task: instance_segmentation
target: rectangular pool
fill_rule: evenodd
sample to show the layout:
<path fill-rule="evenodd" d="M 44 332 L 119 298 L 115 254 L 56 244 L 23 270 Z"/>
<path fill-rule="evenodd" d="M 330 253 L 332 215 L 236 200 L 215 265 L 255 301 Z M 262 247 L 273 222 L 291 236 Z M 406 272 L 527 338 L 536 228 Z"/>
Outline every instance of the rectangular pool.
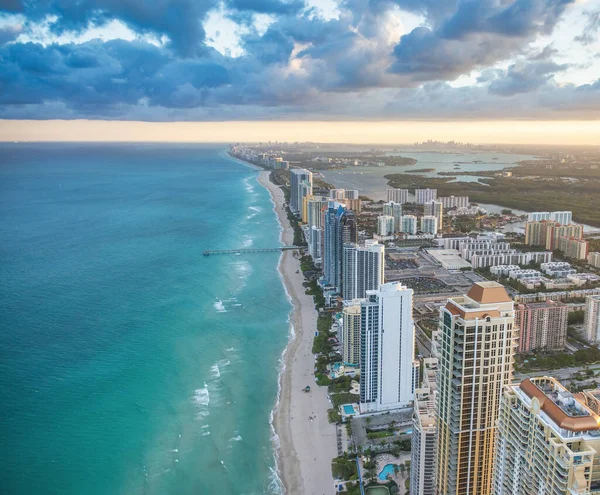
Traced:
<path fill-rule="evenodd" d="M 349 405 L 344 405 L 343 408 L 344 414 L 348 415 L 352 415 L 356 414 L 356 413 L 353 406 L 348 404 Z"/>

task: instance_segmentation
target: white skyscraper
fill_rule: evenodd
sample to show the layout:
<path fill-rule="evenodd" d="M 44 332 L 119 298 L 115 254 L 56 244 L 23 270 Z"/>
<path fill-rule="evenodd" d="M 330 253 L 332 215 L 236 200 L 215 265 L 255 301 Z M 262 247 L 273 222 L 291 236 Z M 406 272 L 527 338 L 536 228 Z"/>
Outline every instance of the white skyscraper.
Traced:
<path fill-rule="evenodd" d="M 437 234 L 438 228 L 437 224 L 438 220 L 435 216 L 431 215 L 426 215 L 421 218 L 421 232 L 426 233 L 433 234 Z"/>
<path fill-rule="evenodd" d="M 413 235 L 417 233 L 417 217 L 413 215 L 403 215 L 401 218 L 402 232 Z"/>
<path fill-rule="evenodd" d="M 402 204 L 393 202 L 388 202 L 383 205 L 383 215 L 390 216 L 394 217 L 394 232 L 400 232 L 401 230 Z"/>
<path fill-rule="evenodd" d="M 381 285 L 379 290 L 367 291 L 367 299 L 361 302 L 360 409 L 362 413 L 391 410 L 411 406 L 414 397 L 413 390 L 414 326 L 412 315 L 412 303 L 413 291 L 403 286 L 398 281 Z"/>
<path fill-rule="evenodd" d="M 437 199 L 437 189 L 415 189 L 415 202 L 419 204 L 424 204 L 433 200 Z"/>
<path fill-rule="evenodd" d="M 310 230 L 310 236 L 308 248 L 309 248 L 309 254 L 313 259 L 314 265 L 320 266 L 322 259 L 322 245 L 323 229 L 313 226 Z"/>
<path fill-rule="evenodd" d="M 387 202 L 393 202 L 401 204 L 408 203 L 408 193 L 409 193 L 408 189 L 387 189 Z"/>
<path fill-rule="evenodd" d="M 321 228 L 323 227 L 323 210 L 328 207 L 328 198 L 313 198 L 308 201 L 307 210 L 307 223 L 309 227 L 315 226 Z"/>
<path fill-rule="evenodd" d="M 386 236 L 394 234 L 394 217 L 387 215 L 382 215 L 377 217 L 378 221 L 378 235 L 382 236 Z"/>
<path fill-rule="evenodd" d="M 293 213 L 297 215 L 301 213 L 302 207 L 302 200 L 304 196 L 312 194 L 312 174 L 310 171 L 303 169 L 292 169 L 290 172 L 290 208 Z M 304 182 L 308 185 L 303 185 Z"/>
<path fill-rule="evenodd" d="M 343 265 L 343 281 L 342 294 L 343 300 L 349 300 L 366 297 L 366 291 L 378 289 L 384 281 L 385 248 L 383 244 L 374 243 L 364 247 L 360 247 L 354 244 L 347 244 L 344 246 Z"/>

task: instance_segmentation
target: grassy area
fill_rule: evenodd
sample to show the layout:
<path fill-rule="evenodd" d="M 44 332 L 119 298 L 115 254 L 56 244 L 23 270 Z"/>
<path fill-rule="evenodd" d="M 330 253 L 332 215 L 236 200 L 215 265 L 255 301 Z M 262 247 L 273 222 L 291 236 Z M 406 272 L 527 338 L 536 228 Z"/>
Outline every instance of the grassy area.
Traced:
<path fill-rule="evenodd" d="M 330 423 L 337 423 L 341 421 L 341 416 L 339 412 L 338 408 L 330 408 L 332 409 L 328 409 L 327 414 L 328 412 L 328 419 Z"/>
<path fill-rule="evenodd" d="M 367 435 L 368 438 L 371 439 L 385 438 L 386 437 L 393 436 L 394 434 L 388 430 L 382 430 L 380 431 L 376 431 L 368 432 Z"/>
<path fill-rule="evenodd" d="M 331 399 L 334 406 L 337 407 L 344 404 L 353 403 L 357 402 L 358 396 L 353 394 L 347 393 L 339 393 L 331 395 Z"/>
<path fill-rule="evenodd" d="M 341 456 L 343 457 L 337 457 L 332 460 L 332 474 L 334 478 L 344 480 L 357 480 L 358 476 L 357 467 L 355 459 Z"/>

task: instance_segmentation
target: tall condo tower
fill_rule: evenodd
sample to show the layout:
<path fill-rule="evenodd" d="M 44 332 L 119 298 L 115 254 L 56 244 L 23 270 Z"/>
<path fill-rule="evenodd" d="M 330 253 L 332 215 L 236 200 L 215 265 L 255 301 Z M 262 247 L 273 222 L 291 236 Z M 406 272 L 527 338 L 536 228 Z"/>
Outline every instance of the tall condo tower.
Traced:
<path fill-rule="evenodd" d="M 303 169 L 292 169 L 290 172 L 290 209 L 294 214 L 299 215 L 302 209 L 302 200 L 304 196 L 312 194 L 312 174 L 310 171 Z"/>
<path fill-rule="evenodd" d="M 344 305 L 342 313 L 343 321 L 342 358 L 344 363 L 349 364 L 358 365 L 360 361 L 360 342 L 361 320 L 361 311 L 360 300 L 355 300 L 351 301 L 344 301 Z"/>
<path fill-rule="evenodd" d="M 415 189 L 415 202 L 419 204 L 424 204 L 432 201 L 437 199 L 437 189 Z"/>
<path fill-rule="evenodd" d="M 360 394 L 360 409 L 362 413 L 382 411 L 410 407 L 414 398 L 413 375 L 414 339 L 414 325 L 412 315 L 412 306 L 413 290 L 407 288 L 397 281 L 380 285 L 379 290 L 367 291 L 367 299 L 361 302 Z"/>
<path fill-rule="evenodd" d="M 408 189 L 387 189 L 387 201 L 396 203 L 401 204 L 408 203 L 408 193 L 409 193 Z"/>
<path fill-rule="evenodd" d="M 357 243 L 357 229 L 355 213 L 334 201 L 330 201 L 329 206 L 325 214 L 323 250 L 323 280 L 326 285 L 334 288 L 337 293 L 341 293 L 342 288 L 343 248 L 346 243 Z"/>
<path fill-rule="evenodd" d="M 343 261 L 343 281 L 342 294 L 343 300 L 350 300 L 360 298 L 366 298 L 366 290 L 376 290 L 384 281 L 384 261 L 385 249 L 384 245 L 372 242 L 369 246 L 362 247 L 352 244 L 348 244 L 344 245 Z"/>
<path fill-rule="evenodd" d="M 437 495 L 490 495 L 492 484 L 494 441 L 498 414 L 503 387 L 512 381 L 514 352 L 518 335 L 517 327 L 513 327 L 515 315 L 513 303 L 503 286 L 496 282 L 480 282 L 473 285 L 465 296 L 450 298 L 445 306 L 440 309 L 440 329 L 438 391 L 436 414 L 438 432 L 437 457 Z"/>

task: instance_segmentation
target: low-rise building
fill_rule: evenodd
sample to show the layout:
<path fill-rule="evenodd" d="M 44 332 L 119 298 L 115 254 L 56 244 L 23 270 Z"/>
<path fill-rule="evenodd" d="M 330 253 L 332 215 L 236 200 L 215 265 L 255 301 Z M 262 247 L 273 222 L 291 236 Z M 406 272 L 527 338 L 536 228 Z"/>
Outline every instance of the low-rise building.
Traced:
<path fill-rule="evenodd" d="M 559 278 L 564 277 L 570 274 L 578 272 L 569 263 L 565 262 L 549 262 L 547 263 L 542 263 L 540 266 L 541 271 L 550 276 Z"/>
<path fill-rule="evenodd" d="M 600 276 L 592 273 L 575 273 L 566 276 L 566 279 L 570 281 L 573 285 L 580 286 L 590 283 L 595 283 L 600 281 Z"/>
<path fill-rule="evenodd" d="M 592 252 L 588 254 L 588 260 L 587 260 L 589 265 L 596 268 L 600 268 L 600 252 Z"/>
<path fill-rule="evenodd" d="M 498 265 L 490 267 L 490 272 L 494 275 L 500 277 L 508 277 L 508 276 L 511 271 L 515 271 L 520 269 L 520 267 L 516 265 Z"/>

